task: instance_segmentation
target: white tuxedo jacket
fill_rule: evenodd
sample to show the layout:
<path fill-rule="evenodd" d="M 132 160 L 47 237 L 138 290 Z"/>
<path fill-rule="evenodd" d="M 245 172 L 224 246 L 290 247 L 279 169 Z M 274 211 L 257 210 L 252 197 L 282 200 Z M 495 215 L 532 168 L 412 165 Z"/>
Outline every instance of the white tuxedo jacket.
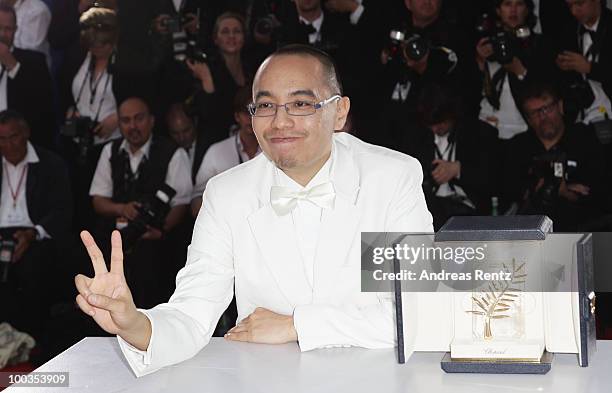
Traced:
<path fill-rule="evenodd" d="M 147 352 L 137 350 L 119 338 L 122 351 L 137 376 L 148 374 L 162 367 L 177 363 L 192 357 L 208 343 L 218 320 L 232 299 L 234 284 L 239 321 L 260 306 L 281 314 L 293 315 L 300 349 L 304 351 L 329 346 L 356 346 L 368 348 L 384 348 L 395 346 L 394 310 L 391 294 L 360 293 L 361 231 L 433 232 L 431 216 L 427 209 L 421 186 L 422 170 L 417 160 L 401 153 L 365 143 L 346 133 L 334 134 L 332 165 L 329 176 L 337 192 L 334 210 L 323 210 L 318 244 L 314 262 L 314 281 L 311 287 L 304 272 L 291 215 L 277 216 L 270 204 L 270 190 L 275 181 L 275 166 L 264 154 L 210 179 L 203 197 L 203 204 L 196 221 L 185 267 L 178 273 L 176 290 L 168 302 L 143 311 L 152 323 L 152 336 Z"/>

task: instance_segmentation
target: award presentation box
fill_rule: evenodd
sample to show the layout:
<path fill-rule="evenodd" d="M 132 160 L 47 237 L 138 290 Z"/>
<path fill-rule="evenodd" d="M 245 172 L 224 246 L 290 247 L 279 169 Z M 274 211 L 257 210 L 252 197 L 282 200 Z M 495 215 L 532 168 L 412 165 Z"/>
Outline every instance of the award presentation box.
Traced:
<path fill-rule="evenodd" d="M 466 292 L 443 290 L 437 292 L 405 293 L 403 297 L 403 328 L 407 356 L 412 351 L 447 351 L 440 365 L 444 371 L 451 373 L 517 373 L 540 374 L 549 372 L 554 352 L 578 354 L 578 364 L 583 367 L 588 366 L 595 352 L 595 306 L 592 249 L 592 238 L 590 234 L 552 234 L 552 221 L 544 216 L 504 216 L 499 217 L 453 217 L 435 234 L 435 242 L 485 242 L 491 244 L 509 243 L 535 245 L 537 259 L 528 266 L 531 270 L 550 278 L 544 280 L 540 291 L 529 292 L 530 299 L 528 316 L 524 318 L 522 340 L 514 341 L 494 338 L 489 341 L 479 340 L 474 337 L 473 329 L 459 298 L 468 296 Z M 482 353 L 497 353 L 489 357 Z M 524 358 L 515 354 L 530 354 Z M 535 359 L 533 354 L 539 350 L 539 355 Z M 494 350 L 504 347 L 502 352 Z M 414 314 L 418 318 L 408 318 Z"/>

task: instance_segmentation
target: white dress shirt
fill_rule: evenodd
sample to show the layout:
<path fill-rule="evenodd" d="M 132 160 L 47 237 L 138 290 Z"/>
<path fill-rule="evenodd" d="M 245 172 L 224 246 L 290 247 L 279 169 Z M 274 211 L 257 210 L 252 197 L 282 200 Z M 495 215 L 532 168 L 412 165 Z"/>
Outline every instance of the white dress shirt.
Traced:
<path fill-rule="evenodd" d="M 6 110 L 8 108 L 7 87 L 8 83 L 8 79 L 14 79 L 17 75 L 19 71 L 20 67 L 20 63 L 18 61 L 12 70 L 7 72 L 4 65 L 0 65 L 0 75 L 1 73 L 0 82 L 0 111 Z M 11 50 L 12 53 L 12 47 Z"/>
<path fill-rule="evenodd" d="M 533 29 L 534 32 L 538 34 L 542 34 L 542 29 L 540 17 L 540 0 L 533 0 L 534 7 L 533 12 L 533 14 L 536 20 L 536 23 Z"/>
<path fill-rule="evenodd" d="M 178 148 L 170 160 L 165 180 L 166 184 L 175 190 L 176 194 L 169 203 L 171 207 L 188 204 L 191 200 L 192 188 L 191 173 L 188 156 L 184 149 Z M 102 150 L 92 182 L 89 193 L 90 196 L 100 196 L 112 199 L 113 193 L 112 169 L 110 163 L 112 143 L 108 143 Z M 133 153 L 129 147 L 125 139 L 118 149 L 127 151 L 132 172 L 136 174 L 140 163 L 145 155 L 148 159 L 152 138 L 150 138 L 140 149 Z"/>
<path fill-rule="evenodd" d="M 210 146 L 204 156 L 201 164 L 197 172 L 193 192 L 192 198 L 202 197 L 204 191 L 209 180 L 213 177 L 243 162 L 249 161 L 249 157 L 244 148 L 238 133 L 225 139 Z M 258 146 L 257 155 L 260 151 Z"/>
<path fill-rule="evenodd" d="M 28 210 L 26 196 L 26 188 L 28 172 L 27 168 L 29 164 L 39 162 L 39 157 L 30 142 L 28 142 L 26 157 L 15 166 L 2 157 L 2 188 L 0 206 L 0 228 L 13 227 L 31 227 L 36 229 L 39 239 L 51 238 L 46 231 L 41 225 L 34 225 L 29 215 Z M 14 202 L 12 192 L 16 193 Z M 23 178 L 20 182 L 23 172 Z"/>
<path fill-rule="evenodd" d="M 88 53 L 78 72 L 73 80 L 72 87 L 73 98 L 75 101 L 77 110 L 82 117 L 90 117 L 92 120 L 100 122 L 117 112 L 117 104 L 112 90 L 113 78 L 105 69 L 98 77 L 92 85 L 89 73 L 90 65 L 92 58 L 91 53 Z M 113 139 L 122 137 L 118 127 L 106 138 L 102 138 L 96 135 L 94 137 L 94 144 L 101 144 Z M 92 93 L 96 95 L 92 98 Z M 93 91 L 97 83 L 94 93 Z"/>
<path fill-rule="evenodd" d="M 317 247 L 323 210 L 324 209 L 307 200 L 299 199 L 296 206 L 291 212 L 292 221 L 297 235 L 299 252 L 304 268 L 304 273 L 311 288 L 314 286 L 314 266 L 315 254 Z M 276 185 L 290 188 L 293 191 L 301 191 L 329 181 L 333 158 L 333 149 L 330 157 L 317 173 L 305 187 L 296 182 L 279 169 L 275 168 Z"/>
<path fill-rule="evenodd" d="M 52 16 L 50 11 L 46 4 L 40 0 L 17 0 L 14 6 L 17 18 L 17 30 L 15 34 L 14 45 L 19 48 L 33 50 L 45 54 L 47 60 L 47 64 L 50 65 L 50 55 L 49 44 L 47 40 L 47 34 Z"/>
<path fill-rule="evenodd" d="M 528 127 L 518 108 L 511 91 L 509 81 L 509 76 L 506 75 L 502 83 L 500 99 L 500 109 L 498 110 L 493 107 L 485 97 L 481 99 L 479 118 L 483 121 L 488 123 L 495 127 L 499 130 L 499 138 L 507 140 L 520 133 L 526 131 Z M 502 66 L 496 62 L 487 62 L 490 72 L 492 77 Z M 492 122 L 486 118 L 493 117 L 497 119 L 497 122 Z"/>
<path fill-rule="evenodd" d="M 321 40 L 321 28 L 323 21 L 324 15 L 322 11 L 318 18 L 311 22 L 307 20 L 301 16 L 299 16 L 299 21 L 304 24 L 312 26 L 316 32 L 309 34 L 308 40 L 309 38 L 309 44 L 314 44 Z"/>

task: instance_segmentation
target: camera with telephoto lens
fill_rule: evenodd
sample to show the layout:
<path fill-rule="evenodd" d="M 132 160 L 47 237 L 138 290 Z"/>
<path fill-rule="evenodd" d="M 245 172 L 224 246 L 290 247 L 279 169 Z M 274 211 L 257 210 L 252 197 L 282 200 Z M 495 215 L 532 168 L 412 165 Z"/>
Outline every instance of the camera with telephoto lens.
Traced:
<path fill-rule="evenodd" d="M 6 238 L 0 240 L 0 270 L 1 274 L 0 278 L 0 282 L 5 283 L 8 281 L 8 273 L 10 265 L 12 261 L 13 256 L 16 244 L 11 235 L 11 237 Z"/>
<path fill-rule="evenodd" d="M 128 225 L 120 230 L 122 238 L 128 247 L 132 246 L 143 234 L 147 232 L 148 226 L 162 230 L 166 216 L 170 210 L 170 202 L 177 192 L 165 183 L 152 196 L 146 197 L 139 201 L 140 205 L 137 209 L 138 213 L 135 219 L 128 222 Z"/>
<path fill-rule="evenodd" d="M 549 150 L 535 157 L 534 157 L 530 172 L 532 183 L 530 191 L 531 205 L 544 208 L 552 206 L 558 198 L 559 190 L 562 181 L 567 179 L 567 162 L 566 153 L 557 146 Z"/>
<path fill-rule="evenodd" d="M 389 36 L 390 42 L 387 48 L 388 60 L 391 61 L 395 61 L 399 60 L 405 63 L 405 59 L 409 59 L 415 61 L 420 61 L 426 56 L 430 49 L 430 44 L 427 39 L 418 34 L 411 34 L 407 39 L 405 31 L 398 30 L 391 30 Z"/>
<path fill-rule="evenodd" d="M 68 118 L 60 129 L 60 135 L 71 138 L 76 144 L 78 151 L 77 158 L 80 160 L 85 160 L 89 150 L 93 144 L 93 131 L 98 123 L 91 118 L 86 116 L 74 117 Z"/>

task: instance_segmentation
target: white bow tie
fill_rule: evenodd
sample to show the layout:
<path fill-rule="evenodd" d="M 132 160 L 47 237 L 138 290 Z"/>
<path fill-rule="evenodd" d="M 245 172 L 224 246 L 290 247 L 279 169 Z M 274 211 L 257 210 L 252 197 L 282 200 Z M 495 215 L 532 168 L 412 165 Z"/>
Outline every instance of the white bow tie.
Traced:
<path fill-rule="evenodd" d="M 332 182 L 326 182 L 301 191 L 294 191 L 289 188 L 280 186 L 272 186 L 270 194 L 270 201 L 273 208 L 277 215 L 283 216 L 291 212 L 297 204 L 297 200 L 307 200 L 322 208 L 329 209 L 333 209 L 335 200 L 335 191 Z"/>

